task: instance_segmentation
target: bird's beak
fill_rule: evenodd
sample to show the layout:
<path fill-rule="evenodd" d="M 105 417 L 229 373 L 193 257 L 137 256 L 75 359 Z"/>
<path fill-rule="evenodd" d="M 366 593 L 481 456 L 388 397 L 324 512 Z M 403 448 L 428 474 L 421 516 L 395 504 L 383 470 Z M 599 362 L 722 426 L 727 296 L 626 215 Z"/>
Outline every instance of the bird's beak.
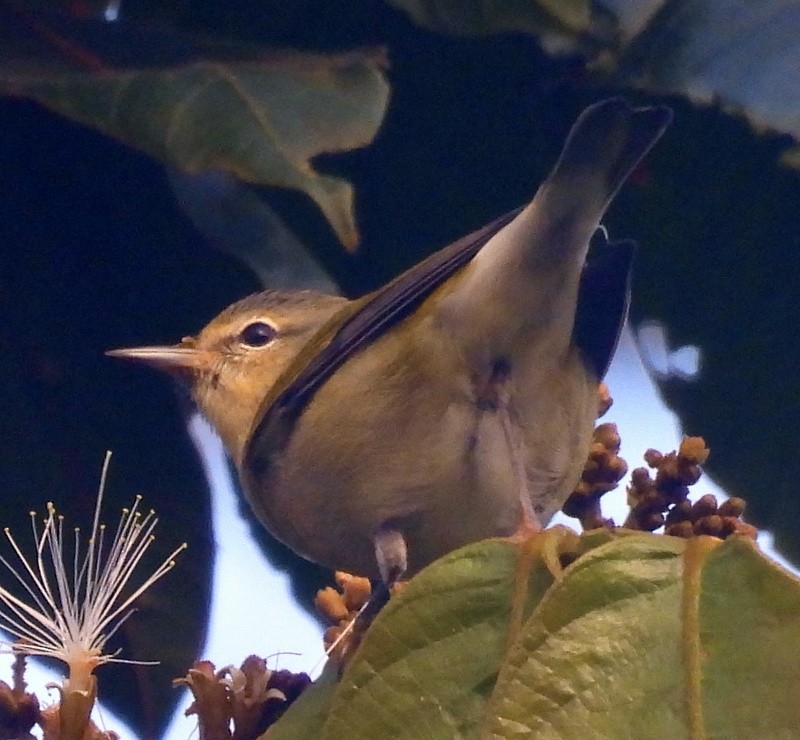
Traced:
<path fill-rule="evenodd" d="M 142 362 L 160 370 L 179 375 L 199 373 L 211 369 L 218 358 L 218 352 L 203 350 L 182 343 L 171 346 L 149 346 L 112 350 L 105 352 L 108 356 Z"/>

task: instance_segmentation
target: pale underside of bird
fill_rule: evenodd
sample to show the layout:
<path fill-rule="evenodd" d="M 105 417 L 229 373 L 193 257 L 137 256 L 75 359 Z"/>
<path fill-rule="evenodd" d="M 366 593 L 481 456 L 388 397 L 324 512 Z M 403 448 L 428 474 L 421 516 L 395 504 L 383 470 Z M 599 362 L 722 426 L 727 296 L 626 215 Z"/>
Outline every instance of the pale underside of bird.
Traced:
<path fill-rule="evenodd" d="M 239 471 L 245 496 L 265 528 L 300 554 L 328 566 L 391 581 L 404 572 L 410 575 L 452 549 L 483 538 L 545 525 L 562 505 L 580 477 L 596 416 L 598 385 L 610 361 L 627 311 L 632 244 L 601 242 L 588 262 L 589 244 L 613 195 L 668 125 L 671 113 L 664 107 L 635 109 L 619 98 L 588 107 L 573 126 L 558 162 L 529 205 L 446 247 L 374 293 L 356 301 L 308 291 L 296 293 L 269 291 L 248 297 L 225 310 L 194 337 L 172 347 L 148 347 L 114 351 L 114 355 L 141 360 L 184 376 L 197 404 L 219 432 Z"/>

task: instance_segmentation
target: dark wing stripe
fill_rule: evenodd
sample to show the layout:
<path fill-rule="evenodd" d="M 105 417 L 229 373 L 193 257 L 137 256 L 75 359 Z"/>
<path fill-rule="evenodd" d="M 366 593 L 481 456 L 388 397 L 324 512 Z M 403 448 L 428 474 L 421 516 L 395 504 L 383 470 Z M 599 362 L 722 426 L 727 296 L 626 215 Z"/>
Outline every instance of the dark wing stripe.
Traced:
<path fill-rule="evenodd" d="M 585 360 L 600 381 L 605 376 L 615 351 L 629 309 L 632 265 L 636 247 L 633 241 L 621 241 L 604 244 L 597 255 L 588 261 L 582 272 L 572 341 L 581 349 Z"/>
<path fill-rule="evenodd" d="M 267 415 L 277 412 L 283 414 L 291 410 L 299 412 L 317 390 L 343 363 L 360 349 L 410 313 L 428 295 L 459 269 L 468 263 L 490 238 L 512 220 L 522 209 L 518 209 L 500 217 L 488 225 L 464 237 L 435 253 L 403 274 L 375 293 L 361 309 L 344 323 L 331 341 L 278 397 Z"/>

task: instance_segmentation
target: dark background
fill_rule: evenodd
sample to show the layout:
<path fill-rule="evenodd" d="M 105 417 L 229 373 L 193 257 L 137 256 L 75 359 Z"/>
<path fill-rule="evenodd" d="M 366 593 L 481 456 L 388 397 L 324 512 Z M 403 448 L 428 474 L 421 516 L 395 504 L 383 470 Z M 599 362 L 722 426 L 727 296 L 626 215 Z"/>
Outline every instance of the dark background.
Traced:
<path fill-rule="evenodd" d="M 127 657 L 161 657 L 161 669 L 111 669 L 102 675 L 104 699 L 124 713 L 145 737 L 156 737 L 174 702 L 168 681 L 186 670 L 202 641 L 212 553 L 208 492 L 183 426 L 187 400 L 162 377 L 103 357 L 107 348 L 171 342 L 196 331 L 225 305 L 260 286 L 247 268 L 206 242 L 176 203 L 164 168 L 134 150 L 19 99 L 0 102 L 0 442 L 0 513 L 16 532 L 27 534 L 27 511 L 52 500 L 75 521 L 86 521 L 92 508 L 104 451 L 113 449 L 108 510 L 113 512 L 140 491 L 164 520 L 155 549 L 164 554 L 186 539 L 192 554 L 146 598 L 120 636 Z M 580 57 L 550 60 L 528 36 L 508 34 L 478 40 L 425 33 L 399 12 L 376 2 L 204 2 L 124 4 L 124 18 L 173 23 L 183 31 L 219 34 L 267 45 L 326 50 L 381 44 L 389 50 L 391 97 L 386 120 L 374 142 L 362 151 L 318 157 L 317 167 L 353 181 L 362 246 L 356 255 L 345 255 L 317 208 L 302 194 L 259 189 L 349 295 L 359 295 L 375 287 L 434 249 L 529 199 L 556 156 L 566 132 L 583 106 L 618 91 L 587 72 Z M 754 134 L 745 122 L 718 111 L 670 98 L 676 122 L 618 198 L 606 221 L 612 235 L 639 240 L 632 318 L 664 321 L 676 346 L 693 343 L 702 349 L 703 373 L 695 383 L 662 378 L 663 397 L 680 413 L 687 433 L 704 435 L 713 453 L 708 468 L 728 491 L 748 498 L 752 521 L 776 530 L 778 547 L 800 561 L 800 505 L 794 480 L 800 425 L 798 268 L 800 241 L 798 175 L 776 161 L 789 142 L 785 137 Z M 297 571 L 297 592 L 305 602 L 327 575 L 305 565 L 258 533 L 276 563 Z M 93 7 L 77 4 L 69 9 L 77 24 Z M 655 100 L 626 91 L 634 101 Z M 115 53 L 138 53 L 117 45 Z"/>

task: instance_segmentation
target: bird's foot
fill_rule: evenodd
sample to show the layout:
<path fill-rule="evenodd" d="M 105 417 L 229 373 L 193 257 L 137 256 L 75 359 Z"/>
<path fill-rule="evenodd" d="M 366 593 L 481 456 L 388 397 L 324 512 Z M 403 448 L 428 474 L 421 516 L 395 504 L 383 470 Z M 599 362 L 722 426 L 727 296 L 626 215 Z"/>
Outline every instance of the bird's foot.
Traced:
<path fill-rule="evenodd" d="M 376 558 L 383 583 L 388 589 L 405 574 L 407 567 L 407 546 L 404 537 L 400 531 L 391 527 L 385 526 L 380 528 L 373 538 Z"/>
<path fill-rule="evenodd" d="M 381 576 L 381 580 L 373 583 L 367 599 L 361 606 L 355 616 L 327 651 L 328 655 L 332 655 L 339 645 L 344 646 L 339 649 L 337 660 L 341 670 L 349 661 L 375 617 L 388 602 L 393 588 L 406 572 L 407 566 L 407 546 L 403 535 L 397 530 L 390 527 L 383 527 L 374 535 L 374 543 L 376 558 Z"/>

